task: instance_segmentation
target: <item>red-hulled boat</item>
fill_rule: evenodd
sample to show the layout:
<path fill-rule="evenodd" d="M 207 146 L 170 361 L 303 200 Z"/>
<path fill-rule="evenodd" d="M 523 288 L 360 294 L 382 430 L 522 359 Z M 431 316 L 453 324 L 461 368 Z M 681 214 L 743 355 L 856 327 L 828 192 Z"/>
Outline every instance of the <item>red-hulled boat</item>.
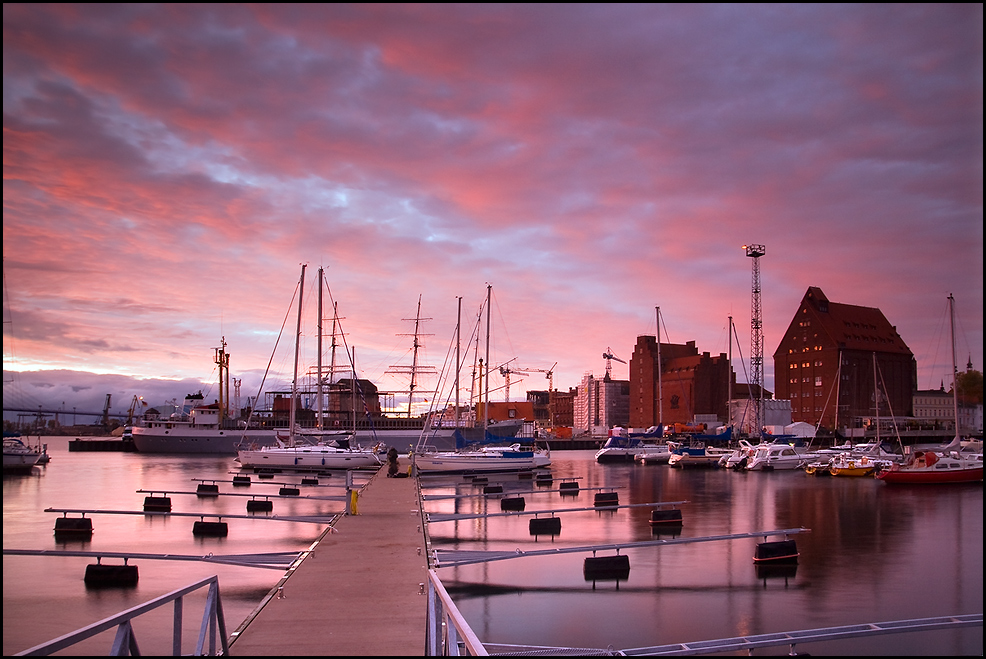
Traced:
<path fill-rule="evenodd" d="M 923 484 L 983 482 L 983 456 L 982 452 L 969 454 L 958 451 L 917 451 L 911 460 L 903 464 L 894 464 L 889 468 L 877 474 L 877 478 L 891 484 Z"/>

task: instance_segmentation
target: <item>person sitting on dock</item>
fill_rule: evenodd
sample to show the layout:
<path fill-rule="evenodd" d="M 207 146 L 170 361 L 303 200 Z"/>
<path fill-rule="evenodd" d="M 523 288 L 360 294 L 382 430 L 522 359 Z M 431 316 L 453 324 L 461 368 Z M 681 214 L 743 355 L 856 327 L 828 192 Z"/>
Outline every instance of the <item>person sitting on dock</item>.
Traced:
<path fill-rule="evenodd" d="M 399 466 L 398 461 L 398 453 L 395 447 L 391 447 L 387 454 L 389 466 L 388 467 L 388 477 L 396 477 L 397 475 Z"/>

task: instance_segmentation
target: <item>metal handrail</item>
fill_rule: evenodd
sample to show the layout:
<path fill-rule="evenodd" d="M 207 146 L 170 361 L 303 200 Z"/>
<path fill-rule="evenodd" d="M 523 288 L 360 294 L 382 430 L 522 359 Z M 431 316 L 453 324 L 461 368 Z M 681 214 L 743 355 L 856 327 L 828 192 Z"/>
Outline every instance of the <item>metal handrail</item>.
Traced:
<path fill-rule="evenodd" d="M 216 638 L 218 633 L 224 656 L 229 652 L 226 628 L 219 590 L 218 575 L 213 575 L 182 588 L 163 595 L 65 635 L 20 652 L 14 656 L 46 656 L 74 645 L 115 627 L 117 632 L 108 656 L 136 656 L 140 654 L 131 621 L 136 617 L 174 601 L 173 656 L 181 656 L 183 597 L 203 587 L 209 587 L 195 651 L 195 655 L 203 655 L 207 630 L 209 637 L 209 656 L 216 656 Z"/>
<path fill-rule="evenodd" d="M 460 656 L 460 639 L 466 654 L 470 656 L 489 656 L 488 652 L 459 611 L 444 587 L 435 570 L 430 568 L 429 572 L 425 655 L 430 656 Z"/>

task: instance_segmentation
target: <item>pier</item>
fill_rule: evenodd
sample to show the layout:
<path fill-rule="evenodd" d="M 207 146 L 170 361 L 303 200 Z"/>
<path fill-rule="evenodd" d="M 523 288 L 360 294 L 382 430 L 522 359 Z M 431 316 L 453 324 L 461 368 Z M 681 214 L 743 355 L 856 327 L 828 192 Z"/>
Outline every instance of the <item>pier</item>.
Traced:
<path fill-rule="evenodd" d="M 386 478 L 386 467 L 382 467 L 361 491 L 356 504 L 356 514 L 342 517 L 316 541 L 306 557 L 293 567 L 247 620 L 231 634 L 230 655 L 269 655 L 423 655 L 425 651 L 428 570 L 425 537 L 417 480 L 412 478 Z"/>

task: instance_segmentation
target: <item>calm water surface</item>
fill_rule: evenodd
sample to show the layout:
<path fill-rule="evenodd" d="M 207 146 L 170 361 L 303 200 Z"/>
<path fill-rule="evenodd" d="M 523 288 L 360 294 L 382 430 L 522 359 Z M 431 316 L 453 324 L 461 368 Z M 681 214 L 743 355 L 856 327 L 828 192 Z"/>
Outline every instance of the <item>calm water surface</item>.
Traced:
<path fill-rule="evenodd" d="M 872 479 L 810 477 L 800 472 L 749 473 L 715 470 L 678 470 L 666 466 L 596 465 L 591 451 L 554 452 L 553 487 L 503 476 L 505 490 L 525 497 L 527 511 L 592 506 L 593 491 L 565 497 L 550 492 L 562 477 L 578 478 L 582 488 L 616 487 L 622 504 L 685 500 L 681 538 L 803 527 L 812 533 L 795 537 L 802 557 L 794 573 L 762 579 L 753 566 L 754 539 L 628 550 L 631 571 L 627 580 L 587 582 L 582 573 L 584 553 L 518 559 L 439 570 L 441 578 L 480 638 L 485 642 L 615 649 L 829 626 L 983 612 L 983 485 L 896 489 Z M 141 509 L 144 489 L 195 491 L 195 478 L 232 479 L 233 458 L 67 452 L 67 439 L 49 441 L 52 463 L 29 476 L 3 477 L 4 548 L 105 550 L 205 555 L 305 550 L 327 527 L 293 522 L 230 519 L 227 538 L 196 538 L 190 533 L 194 518 L 95 515 L 91 542 L 60 543 L 53 538 L 54 515 L 44 508 Z M 4 556 L 4 655 L 18 652 L 205 577 L 218 573 L 229 632 L 236 628 L 279 581 L 282 572 L 197 562 L 139 561 L 140 580 L 136 589 L 86 590 L 83 579 L 87 558 Z M 658 539 L 648 523 L 650 508 L 561 513 L 562 527 L 559 536 L 530 536 L 528 516 L 430 524 L 433 548 L 538 549 Z M 958 631 L 913 633 L 798 647 L 803 653 L 856 655 L 983 654 L 982 628 Z M 158 617 L 136 622 L 137 637 L 145 654 L 170 652 L 170 605 Z M 173 494 L 174 511 L 246 513 L 243 497 L 208 499 Z M 500 511 L 498 499 L 478 497 L 428 501 L 425 509 L 435 512 Z M 462 477 L 423 478 L 425 495 L 480 494 L 483 488 Z M 340 502 L 275 501 L 276 514 L 329 514 L 342 510 Z M 201 603 L 186 602 L 186 652 L 190 652 L 197 634 Z M 113 636 L 109 633 L 65 654 L 106 654 Z M 277 485 L 260 485 L 256 478 L 249 489 L 220 484 L 223 492 L 276 492 Z M 320 482 L 342 483 L 341 474 Z M 757 654 L 787 654 L 784 648 Z"/>
<path fill-rule="evenodd" d="M 558 477 L 576 477 L 582 487 L 617 487 L 621 504 L 684 500 L 682 538 L 804 527 L 812 533 L 794 536 L 802 554 L 794 575 L 760 578 L 752 561 L 757 539 L 627 550 L 632 570 L 625 581 L 586 582 L 581 568 L 588 553 L 522 558 L 441 570 L 438 572 L 470 624 L 484 642 L 617 649 L 870 622 L 983 612 L 983 485 L 910 488 L 890 487 L 874 479 L 806 476 L 802 471 L 736 472 L 730 470 L 687 469 L 659 465 L 596 465 L 592 452 L 555 452 L 551 471 L 556 479 L 553 488 L 516 480 L 505 482 L 505 489 L 525 490 L 526 511 L 592 505 L 594 492 L 584 491 L 577 497 L 538 492 L 557 488 Z M 435 547 L 460 549 L 542 549 L 659 539 L 648 523 L 651 508 L 561 513 L 561 534 L 531 537 L 526 517 L 435 523 L 429 525 Z M 982 629 L 907 634 L 798 647 L 802 653 L 868 655 L 983 654 Z M 499 513 L 499 504 L 481 499 L 433 501 L 426 504 L 428 510 L 451 512 L 485 509 Z M 470 483 L 425 480 L 427 494 L 483 491 Z M 758 654 L 787 654 L 787 649 L 757 650 Z"/>

